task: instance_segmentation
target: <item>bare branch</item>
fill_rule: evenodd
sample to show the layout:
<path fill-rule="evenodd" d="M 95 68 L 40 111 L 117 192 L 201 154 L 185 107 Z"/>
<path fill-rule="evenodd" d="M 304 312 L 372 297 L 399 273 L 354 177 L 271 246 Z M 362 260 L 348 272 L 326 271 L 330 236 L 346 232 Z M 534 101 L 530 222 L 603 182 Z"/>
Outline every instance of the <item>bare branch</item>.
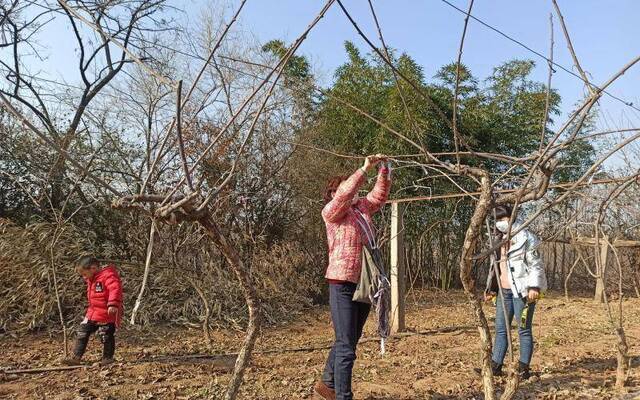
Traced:
<path fill-rule="evenodd" d="M 86 167 L 70 156 L 67 150 L 64 149 L 55 142 L 51 140 L 48 136 L 41 132 L 16 109 L 15 109 L 4 95 L 5 94 L 0 93 L 0 100 L 3 106 L 6 110 L 34 133 L 49 146 L 61 154 L 82 174 L 86 173 L 89 178 L 90 178 L 100 186 L 104 188 L 113 194 L 117 195 L 121 194 L 110 185 L 100 178 L 92 174 L 88 173 Z"/>
<path fill-rule="evenodd" d="M 67 0 L 58 0 L 60 5 L 78 19 L 94 30 L 102 36 L 103 36 L 118 47 L 143 69 L 160 81 L 171 87 L 175 87 L 175 83 L 169 79 L 163 76 L 151 68 L 132 52 L 128 49 L 127 45 L 121 43 L 113 37 L 105 32 L 97 25 L 90 21 L 78 12 L 68 5 Z"/>
<path fill-rule="evenodd" d="M 552 76 L 554 71 L 553 68 L 553 61 L 554 39 L 553 19 L 552 14 L 549 15 L 550 33 L 550 45 L 548 67 L 548 75 L 545 99 L 545 106 L 541 126 L 541 135 L 539 148 L 539 152 L 542 153 L 544 142 L 546 135 L 550 109 L 551 86 Z"/>
<path fill-rule="evenodd" d="M 572 57 L 574 64 L 579 73 L 592 96 L 596 91 L 592 86 L 589 81 L 586 74 L 582 68 L 574 50 L 563 16 L 560 10 L 556 0 L 552 0 L 555 9 L 561 24 L 562 29 L 567 43 L 568 48 Z M 599 88 L 595 88 L 599 91 L 603 91 Z"/>
<path fill-rule="evenodd" d="M 461 62 L 465 38 L 470 14 L 473 6 L 474 0 L 470 0 L 467 14 L 464 20 L 464 26 L 458 51 L 458 55 L 456 65 L 456 75 L 454 92 L 453 96 L 452 113 L 452 126 L 455 148 L 457 165 L 460 166 L 459 145 L 460 139 L 458 130 L 457 111 L 457 104 L 459 91 L 460 79 Z"/>
<path fill-rule="evenodd" d="M 184 143 L 182 133 L 182 100 L 181 102 L 182 94 L 182 80 L 179 80 L 177 85 L 176 92 L 176 131 L 178 142 L 180 155 L 182 162 L 183 168 L 188 185 L 189 189 L 193 190 L 193 185 L 186 157 Z"/>

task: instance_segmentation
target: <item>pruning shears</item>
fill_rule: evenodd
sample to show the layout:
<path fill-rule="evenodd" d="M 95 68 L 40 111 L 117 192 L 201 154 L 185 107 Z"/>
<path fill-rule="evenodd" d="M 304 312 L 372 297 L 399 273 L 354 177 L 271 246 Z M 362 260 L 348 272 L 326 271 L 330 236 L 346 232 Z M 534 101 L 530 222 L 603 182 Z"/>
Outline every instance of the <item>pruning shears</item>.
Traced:
<path fill-rule="evenodd" d="M 521 316 L 520 327 L 526 327 L 527 320 L 528 316 L 529 308 L 531 304 L 535 304 L 538 300 L 540 300 L 544 297 L 544 293 L 540 291 L 538 298 L 535 302 L 531 302 L 531 303 L 525 300 L 526 304 L 522 311 Z"/>

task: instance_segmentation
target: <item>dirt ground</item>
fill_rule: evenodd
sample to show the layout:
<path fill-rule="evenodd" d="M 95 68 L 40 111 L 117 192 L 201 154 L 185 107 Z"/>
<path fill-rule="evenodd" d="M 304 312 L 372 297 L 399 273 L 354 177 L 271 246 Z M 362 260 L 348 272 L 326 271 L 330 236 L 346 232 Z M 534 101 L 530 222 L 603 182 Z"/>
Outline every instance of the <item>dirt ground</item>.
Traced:
<path fill-rule="evenodd" d="M 242 337 L 240 332 L 214 331 L 213 349 L 208 351 L 201 330 L 185 328 L 160 328 L 142 331 L 126 328 L 118 333 L 118 363 L 107 368 L 92 367 L 69 371 L 28 374 L 0 373 L 0 398 L 15 399 L 186 399 L 221 398 L 234 357 L 190 358 L 188 354 L 223 353 L 236 351 Z M 473 369 L 478 363 L 478 335 L 461 293 L 443 293 L 424 291 L 409 299 L 407 322 L 409 331 L 417 334 L 390 339 L 385 357 L 380 356 L 378 342 L 372 339 L 374 324 L 372 320 L 367 323 L 365 341 L 360 346 L 354 374 L 355 399 L 382 400 L 437 399 L 482 399 L 480 380 Z M 534 320 L 536 346 L 532 367 L 539 376 L 523 384 L 518 399 L 640 399 L 640 299 L 625 300 L 625 320 L 633 368 L 630 374 L 627 394 L 616 392 L 613 387 L 615 368 L 614 340 L 602 306 L 594 304 L 587 298 L 575 298 L 567 303 L 562 296 L 550 295 L 540 302 Z M 318 307 L 282 327 L 265 329 L 258 342 L 256 354 L 247 373 L 240 399 L 310 399 L 310 387 L 320 375 L 332 334 L 328 309 Z M 56 365 L 60 357 L 61 338 L 40 334 L 18 338 L 0 336 L 1 366 L 3 370 Z M 100 343 L 92 339 L 86 362 L 96 361 L 100 355 Z M 495 313 L 491 306 L 485 309 L 492 322 Z"/>

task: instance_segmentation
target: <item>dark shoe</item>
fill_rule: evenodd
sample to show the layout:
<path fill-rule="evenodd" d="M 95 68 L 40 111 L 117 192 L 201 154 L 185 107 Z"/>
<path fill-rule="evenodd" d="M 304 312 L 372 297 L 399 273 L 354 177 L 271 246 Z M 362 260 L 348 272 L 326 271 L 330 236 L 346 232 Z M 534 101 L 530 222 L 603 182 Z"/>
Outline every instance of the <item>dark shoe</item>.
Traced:
<path fill-rule="evenodd" d="M 99 365 L 103 367 L 114 363 L 114 359 L 112 358 L 104 358 L 100 361 Z"/>
<path fill-rule="evenodd" d="M 495 363 L 492 359 L 491 363 L 492 371 L 494 376 L 502 376 L 504 375 L 502 370 L 503 364 L 499 364 Z M 482 369 L 480 368 L 474 368 L 474 370 L 478 375 L 482 375 Z"/>
<path fill-rule="evenodd" d="M 503 366 L 502 364 L 498 364 L 492 360 L 491 362 L 492 370 L 494 376 L 503 376 L 504 374 L 502 370 Z"/>
<path fill-rule="evenodd" d="M 67 366 L 78 366 L 83 364 L 80 358 L 74 357 L 70 357 L 72 358 L 67 358 L 62 360 L 61 363 L 62 365 Z"/>
<path fill-rule="evenodd" d="M 520 379 L 523 380 L 528 380 L 531 376 L 530 369 L 529 365 L 522 362 L 519 362 L 518 368 L 518 372 L 520 375 Z"/>
<path fill-rule="evenodd" d="M 321 396 L 323 399 L 328 400 L 334 400 L 336 399 L 335 390 L 328 387 L 324 382 L 320 381 L 319 381 L 315 383 L 314 388 L 314 393 L 317 395 Z"/>

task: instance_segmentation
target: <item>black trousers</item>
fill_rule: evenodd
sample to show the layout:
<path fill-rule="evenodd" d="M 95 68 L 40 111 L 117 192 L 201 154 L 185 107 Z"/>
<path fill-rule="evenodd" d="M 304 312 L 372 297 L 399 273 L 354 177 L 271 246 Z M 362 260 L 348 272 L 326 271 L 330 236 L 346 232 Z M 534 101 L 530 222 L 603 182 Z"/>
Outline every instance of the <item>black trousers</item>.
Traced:
<path fill-rule="evenodd" d="M 113 358 L 115 351 L 115 334 L 116 328 L 114 323 L 101 324 L 90 320 L 80 324 L 77 329 L 77 335 L 74 350 L 74 356 L 80 358 L 84 355 L 91 334 L 96 333 L 103 344 L 103 359 Z"/>
<path fill-rule="evenodd" d="M 352 298 L 357 286 L 355 283 L 346 282 L 338 284 L 330 283 L 329 288 L 331 316 L 335 335 L 335 341 L 328 356 L 322 378 L 324 383 L 335 390 L 336 400 L 353 400 L 353 395 L 351 388 L 352 372 L 356 356 L 356 348 L 361 335 L 371 307 L 367 304 L 353 301 Z"/>

